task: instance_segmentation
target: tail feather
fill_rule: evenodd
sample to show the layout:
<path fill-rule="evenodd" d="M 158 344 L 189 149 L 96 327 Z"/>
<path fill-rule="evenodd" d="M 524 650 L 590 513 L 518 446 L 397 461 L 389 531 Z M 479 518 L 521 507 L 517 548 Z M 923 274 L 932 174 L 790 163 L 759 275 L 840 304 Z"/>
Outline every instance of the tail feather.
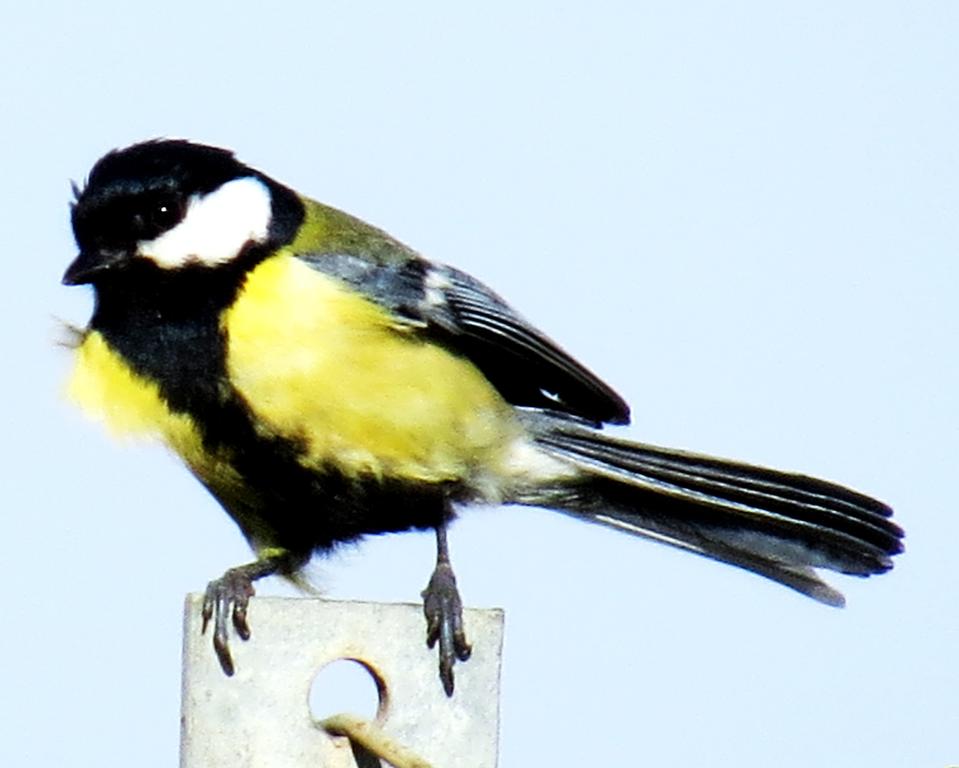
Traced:
<path fill-rule="evenodd" d="M 638 527 L 623 516 L 597 514 L 592 517 L 593 522 L 666 544 L 741 568 L 782 584 L 821 602 L 836 607 L 843 607 L 846 601 L 841 593 L 821 580 L 811 566 L 788 565 L 782 562 L 758 555 L 743 548 L 725 544 L 713 537 L 703 537 L 687 529 L 680 537 Z"/>
<path fill-rule="evenodd" d="M 530 503 L 546 504 L 591 521 L 664 542 L 760 574 L 828 604 L 841 605 L 843 596 L 820 580 L 812 568 L 824 568 L 861 576 L 883 572 L 892 567 L 891 557 L 902 551 L 902 531 L 891 519 L 891 509 L 883 503 L 852 490 L 818 479 L 706 456 L 617 439 L 565 417 L 529 413 L 530 432 L 539 449 L 580 469 L 575 478 L 529 499 Z"/>

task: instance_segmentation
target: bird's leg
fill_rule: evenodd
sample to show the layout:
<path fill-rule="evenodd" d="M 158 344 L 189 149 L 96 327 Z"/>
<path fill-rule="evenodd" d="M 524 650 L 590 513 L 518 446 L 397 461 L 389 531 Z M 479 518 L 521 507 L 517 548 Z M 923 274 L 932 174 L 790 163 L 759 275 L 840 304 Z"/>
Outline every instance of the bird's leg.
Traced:
<path fill-rule="evenodd" d="M 278 573 L 292 574 L 304 560 L 283 549 L 263 550 L 256 561 L 227 570 L 221 577 L 210 582 L 206 589 L 202 611 L 202 630 L 204 634 L 211 619 L 214 625 L 213 636 L 213 646 L 224 673 L 228 676 L 234 675 L 235 667 L 229 648 L 229 623 L 231 622 L 238 636 L 245 641 L 250 638 L 251 633 L 247 619 L 249 600 L 255 593 L 253 582 L 264 577 Z"/>
<path fill-rule="evenodd" d="M 454 688 L 453 666 L 456 660 L 465 661 L 471 656 L 471 647 L 466 639 L 463 626 L 462 604 L 449 556 L 446 529 L 446 522 L 436 525 L 437 555 L 436 566 L 427 586 L 422 593 L 424 600 L 424 612 L 427 622 L 427 646 L 432 649 L 439 642 L 439 672 L 441 681 L 447 696 L 452 696 Z"/>

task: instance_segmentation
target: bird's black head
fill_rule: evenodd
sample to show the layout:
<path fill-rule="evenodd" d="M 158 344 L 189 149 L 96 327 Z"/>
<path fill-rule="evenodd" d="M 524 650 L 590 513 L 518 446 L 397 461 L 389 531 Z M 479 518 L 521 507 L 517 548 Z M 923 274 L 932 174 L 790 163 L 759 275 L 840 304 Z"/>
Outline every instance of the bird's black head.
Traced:
<path fill-rule="evenodd" d="M 180 140 L 153 140 L 110 152 L 96 163 L 82 192 L 77 189 L 72 211 L 72 225 L 80 253 L 64 275 L 65 284 L 97 283 L 134 268 L 171 271 L 189 266 L 212 268 L 232 261 L 250 247 L 273 248 L 292 240 L 303 219 L 303 207 L 296 193 L 236 160 L 233 154 L 227 150 Z"/>

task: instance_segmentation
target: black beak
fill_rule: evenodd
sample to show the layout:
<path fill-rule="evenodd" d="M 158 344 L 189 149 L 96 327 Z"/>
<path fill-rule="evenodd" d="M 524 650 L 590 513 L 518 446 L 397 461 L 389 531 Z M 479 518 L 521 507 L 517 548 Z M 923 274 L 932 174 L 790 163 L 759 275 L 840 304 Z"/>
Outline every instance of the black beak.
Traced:
<path fill-rule="evenodd" d="M 80 285 L 94 282 L 96 278 L 105 272 L 113 270 L 128 259 L 126 251 L 101 249 L 85 252 L 81 252 L 69 266 L 64 274 L 61 282 L 65 285 Z"/>

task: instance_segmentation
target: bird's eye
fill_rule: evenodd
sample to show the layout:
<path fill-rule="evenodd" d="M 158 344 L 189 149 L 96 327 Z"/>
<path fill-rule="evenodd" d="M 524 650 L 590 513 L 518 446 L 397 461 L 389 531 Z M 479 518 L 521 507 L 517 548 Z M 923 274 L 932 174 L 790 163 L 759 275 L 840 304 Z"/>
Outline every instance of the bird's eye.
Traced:
<path fill-rule="evenodd" d="M 182 204 L 176 199 L 172 197 L 162 197 L 155 200 L 152 204 L 148 214 L 150 224 L 159 232 L 165 231 L 172 228 L 182 220 L 184 212 Z"/>

